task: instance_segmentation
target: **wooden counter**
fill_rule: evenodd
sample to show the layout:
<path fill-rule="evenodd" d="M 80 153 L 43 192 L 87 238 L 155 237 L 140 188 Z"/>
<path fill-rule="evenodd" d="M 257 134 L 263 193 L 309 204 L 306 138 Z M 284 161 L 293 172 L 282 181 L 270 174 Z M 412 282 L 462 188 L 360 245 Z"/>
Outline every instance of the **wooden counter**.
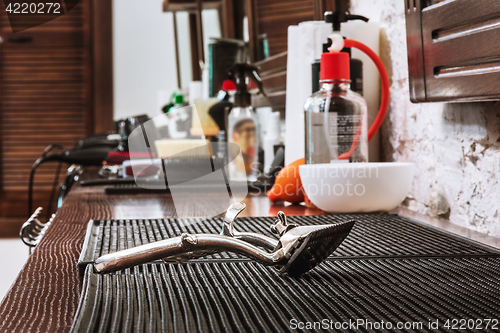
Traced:
<path fill-rule="evenodd" d="M 0 332 L 66 332 L 70 330 L 76 312 L 81 291 L 81 279 L 78 274 L 77 262 L 83 243 L 88 221 L 92 219 L 120 219 L 143 218 L 184 217 L 195 217 L 200 215 L 188 209 L 176 213 L 170 194 L 108 195 L 104 193 L 104 186 L 89 186 L 85 187 L 75 184 L 40 243 L 36 248 L 0 305 Z M 288 215 L 298 215 L 321 214 L 321 211 L 298 206 L 272 205 L 265 195 L 246 197 L 247 208 L 240 216 L 275 216 L 280 209 Z M 88 178 L 90 174 L 83 174 L 84 178 Z"/>

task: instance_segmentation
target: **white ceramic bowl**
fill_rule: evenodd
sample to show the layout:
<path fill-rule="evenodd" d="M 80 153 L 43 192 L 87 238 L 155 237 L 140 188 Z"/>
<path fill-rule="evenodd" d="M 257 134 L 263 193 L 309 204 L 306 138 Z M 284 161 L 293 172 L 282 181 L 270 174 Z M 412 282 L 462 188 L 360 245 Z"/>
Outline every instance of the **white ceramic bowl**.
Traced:
<path fill-rule="evenodd" d="M 406 197 L 410 189 L 414 173 L 414 164 L 410 163 L 392 162 L 388 163 L 339 163 L 304 165 L 299 166 L 300 177 L 306 194 L 314 205 L 327 212 L 343 213 L 388 211 L 398 206 Z"/>

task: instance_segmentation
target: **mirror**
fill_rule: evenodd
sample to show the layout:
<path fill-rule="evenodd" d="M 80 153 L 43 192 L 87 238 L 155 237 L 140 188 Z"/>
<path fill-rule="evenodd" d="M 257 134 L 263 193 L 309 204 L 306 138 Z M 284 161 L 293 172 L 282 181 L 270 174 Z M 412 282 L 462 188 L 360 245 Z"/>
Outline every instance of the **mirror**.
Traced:
<path fill-rule="evenodd" d="M 192 59 L 193 53 L 191 40 L 189 12 L 184 11 L 180 11 L 178 12 L 172 12 L 173 24 L 177 24 L 178 53 L 180 81 L 179 88 L 188 88 L 190 83 L 195 78 L 199 80 L 196 73 L 194 78 L 193 76 L 194 72 L 192 66 L 200 66 L 196 59 Z M 212 38 L 218 38 L 222 37 L 218 11 L 214 9 L 206 9 L 202 11 L 203 51 L 205 62 L 209 61 L 207 58 L 209 53 L 208 46 Z"/>
<path fill-rule="evenodd" d="M 114 119 L 145 113 L 152 117 L 162 114 L 161 108 L 167 104 L 172 93 L 179 89 L 186 89 L 193 78 L 193 62 L 199 68 L 198 59 L 192 59 L 192 34 L 190 30 L 190 15 L 189 11 L 163 12 L 164 0 L 150 0 L 141 5 L 141 9 L 137 11 L 137 2 L 133 0 L 113 0 L 113 49 Z M 208 45 L 211 37 L 221 37 L 219 10 L 212 8 L 202 10 L 204 55 L 208 55 Z M 175 30 L 174 26 L 175 20 L 177 24 L 178 58 L 176 55 Z"/>

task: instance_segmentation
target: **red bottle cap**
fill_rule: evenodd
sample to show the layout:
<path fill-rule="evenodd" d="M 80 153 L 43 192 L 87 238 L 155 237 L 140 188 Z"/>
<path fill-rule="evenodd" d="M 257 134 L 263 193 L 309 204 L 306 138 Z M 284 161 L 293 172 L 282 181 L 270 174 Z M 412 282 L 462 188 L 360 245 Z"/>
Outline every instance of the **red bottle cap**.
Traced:
<path fill-rule="evenodd" d="M 227 91 L 234 91 L 236 90 L 236 86 L 234 82 L 230 80 L 226 80 L 223 82 L 222 89 L 222 90 Z"/>
<path fill-rule="evenodd" d="M 328 53 L 324 53 L 321 55 L 320 76 L 320 80 L 346 79 L 350 80 L 350 63 L 349 54 L 345 52 L 332 52 Z"/>

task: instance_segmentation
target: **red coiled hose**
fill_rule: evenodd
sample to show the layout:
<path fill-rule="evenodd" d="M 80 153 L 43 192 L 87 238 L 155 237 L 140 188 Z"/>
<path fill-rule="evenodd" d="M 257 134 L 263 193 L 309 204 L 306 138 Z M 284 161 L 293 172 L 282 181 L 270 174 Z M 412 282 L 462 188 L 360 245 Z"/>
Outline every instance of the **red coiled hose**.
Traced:
<path fill-rule="evenodd" d="M 349 39 L 344 39 L 344 47 L 349 48 L 357 48 L 368 56 L 373 61 L 377 68 L 381 79 L 382 93 L 380 107 L 377 115 L 373 123 L 368 131 L 368 141 L 371 141 L 381 126 L 387 112 L 387 109 L 389 105 L 390 95 L 390 88 L 389 79 L 384 65 L 376 53 L 363 43 Z M 348 152 L 342 154 L 337 158 L 342 159 L 349 159 L 357 146 L 359 141 L 359 137 L 361 133 L 361 128 L 359 129 L 354 138 L 351 148 Z"/>

